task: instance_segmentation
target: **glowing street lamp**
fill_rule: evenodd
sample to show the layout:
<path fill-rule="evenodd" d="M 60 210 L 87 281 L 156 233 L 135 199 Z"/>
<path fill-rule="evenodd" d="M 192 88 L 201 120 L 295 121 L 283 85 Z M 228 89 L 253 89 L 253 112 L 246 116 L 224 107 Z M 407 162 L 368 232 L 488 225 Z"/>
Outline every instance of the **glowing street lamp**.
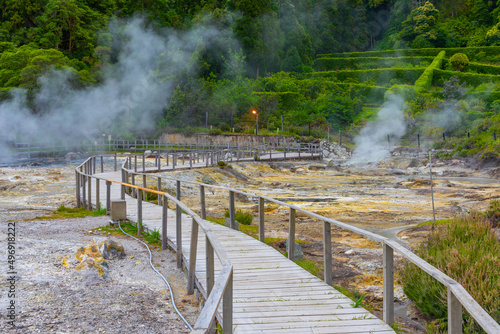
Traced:
<path fill-rule="evenodd" d="M 252 114 L 256 116 L 256 135 L 258 135 L 258 113 L 254 108 L 252 111 Z"/>

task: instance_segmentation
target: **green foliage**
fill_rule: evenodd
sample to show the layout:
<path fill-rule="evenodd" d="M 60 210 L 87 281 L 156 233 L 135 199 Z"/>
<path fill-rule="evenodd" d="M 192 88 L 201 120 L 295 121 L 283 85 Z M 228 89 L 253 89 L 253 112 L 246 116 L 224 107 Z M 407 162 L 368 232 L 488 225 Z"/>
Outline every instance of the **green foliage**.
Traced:
<path fill-rule="evenodd" d="M 457 218 L 449 224 L 436 226 L 436 230 L 430 233 L 427 242 L 416 251 L 419 256 L 459 282 L 473 297 L 496 321 L 500 321 L 500 274 L 498 270 L 500 263 L 498 255 L 500 251 L 500 245 L 496 239 L 496 235 L 492 232 L 491 227 L 484 219 L 484 215 L 476 212 Z M 438 327 L 445 327 L 447 312 L 447 288 L 413 264 L 408 262 L 402 271 L 401 280 L 404 284 L 404 293 L 415 302 L 420 310 L 429 315 L 438 319 Z M 468 314 L 464 313 L 464 326 L 467 332 L 481 332 Z"/>
<path fill-rule="evenodd" d="M 465 95 L 467 91 L 466 88 L 466 84 L 465 82 L 461 84 L 460 83 L 459 78 L 456 76 L 452 76 L 450 79 L 443 84 L 443 88 L 441 92 L 445 100 L 457 100 L 461 98 Z"/>
<path fill-rule="evenodd" d="M 332 71 L 312 73 L 312 78 L 322 78 L 339 81 L 356 83 L 363 82 L 372 82 L 379 86 L 385 85 L 395 78 L 399 84 L 413 84 L 424 71 L 424 68 L 414 68 L 410 69 L 394 68 L 390 69 L 355 70 Z"/>
<path fill-rule="evenodd" d="M 228 165 L 223 161 L 221 160 L 217 162 L 218 166 L 222 168 L 226 167 Z"/>
<path fill-rule="evenodd" d="M 243 211 L 238 209 L 238 210 L 235 211 L 235 220 L 241 224 L 244 225 L 251 225 L 253 218 L 252 214 L 247 212 L 243 212 Z M 228 210 L 226 210 L 225 213 L 225 217 L 228 218 L 229 218 L 230 215 Z"/>
<path fill-rule="evenodd" d="M 355 308 L 359 307 L 363 303 L 363 299 L 365 298 L 368 293 L 367 291 L 366 293 L 365 293 L 361 296 L 352 304 L 351 305 Z"/>
<path fill-rule="evenodd" d="M 106 215 L 106 208 L 102 209 L 100 202 L 97 208 L 89 212 L 85 207 L 75 208 L 68 208 L 63 204 L 60 205 L 57 210 L 56 210 L 50 215 L 44 216 L 40 216 L 33 219 L 27 219 L 30 220 L 40 220 L 57 219 L 78 218 L 82 218 L 88 216 L 101 216 Z"/>
<path fill-rule="evenodd" d="M 381 58 L 386 57 L 436 57 L 441 51 L 445 50 L 447 55 L 450 57 L 456 53 L 463 53 L 467 55 L 469 59 L 475 60 L 476 55 L 483 53 L 480 57 L 494 57 L 500 54 L 500 46 L 482 46 L 478 47 L 462 47 L 440 48 L 410 49 L 401 49 L 377 51 L 355 52 L 336 53 L 324 54 L 318 54 L 318 58 L 330 57 L 333 58 L 381 57 Z"/>
<path fill-rule="evenodd" d="M 335 58 L 325 57 L 316 59 L 315 64 L 315 69 L 319 71 L 344 70 L 348 69 L 353 70 L 360 70 L 375 69 L 396 67 L 401 68 L 421 67 L 428 66 L 435 57 L 422 57 L 404 56 L 402 57 L 348 57 L 350 58 L 340 57 Z"/>
<path fill-rule="evenodd" d="M 427 90 L 430 88 L 433 81 L 433 77 L 434 71 L 440 69 L 444 58 L 446 53 L 445 51 L 441 51 L 436 57 L 433 61 L 425 70 L 420 77 L 416 80 L 415 85 L 416 91 L 418 92 L 422 90 Z"/>
<path fill-rule="evenodd" d="M 468 86 L 475 87 L 485 83 L 493 83 L 497 84 L 500 83 L 500 75 L 478 74 L 475 73 L 461 72 L 442 70 L 434 70 L 433 77 L 433 85 L 437 85 L 442 86 L 444 82 L 450 80 L 451 77 L 456 76 L 462 82 L 466 82 Z"/>
<path fill-rule="evenodd" d="M 450 61 L 452 65 L 455 69 L 457 71 L 461 71 L 465 69 L 469 64 L 469 58 L 463 53 L 455 53 L 450 59 Z"/>

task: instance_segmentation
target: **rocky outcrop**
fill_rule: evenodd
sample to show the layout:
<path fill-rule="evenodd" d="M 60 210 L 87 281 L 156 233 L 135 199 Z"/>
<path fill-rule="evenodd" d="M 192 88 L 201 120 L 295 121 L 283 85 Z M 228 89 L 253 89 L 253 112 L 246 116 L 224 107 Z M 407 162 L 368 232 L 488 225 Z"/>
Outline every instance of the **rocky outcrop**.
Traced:
<path fill-rule="evenodd" d="M 320 142 L 320 147 L 323 153 L 323 158 L 326 159 L 336 158 L 347 159 L 351 154 L 346 147 L 342 146 L 335 142 L 321 141 Z"/>

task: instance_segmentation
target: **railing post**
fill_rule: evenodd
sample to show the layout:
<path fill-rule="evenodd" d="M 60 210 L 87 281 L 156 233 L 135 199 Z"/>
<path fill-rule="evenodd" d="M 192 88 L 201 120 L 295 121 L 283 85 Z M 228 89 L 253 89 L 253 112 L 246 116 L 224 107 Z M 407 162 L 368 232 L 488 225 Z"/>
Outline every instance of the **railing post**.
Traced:
<path fill-rule="evenodd" d="M 106 213 L 108 216 L 111 212 L 111 183 L 110 181 L 106 181 Z"/>
<path fill-rule="evenodd" d="M 188 168 L 192 169 L 193 165 L 192 158 L 192 152 L 190 152 L 189 155 L 189 163 L 190 167 Z"/>
<path fill-rule="evenodd" d="M 162 202 L 163 202 L 162 207 L 162 248 L 163 250 L 167 249 L 167 229 L 168 209 L 168 198 L 164 195 L 160 195 L 163 197 Z"/>
<path fill-rule="evenodd" d="M 462 325 L 462 306 L 458 299 L 455 296 L 448 286 L 447 293 L 448 315 L 448 334 L 460 334 L 463 332 Z"/>
<path fill-rule="evenodd" d="M 104 167 L 103 164 L 104 166 L 103 159 L 105 157 L 101 156 L 100 159 L 101 157 L 100 161 L 101 173 L 105 172 L 104 171 Z"/>
<path fill-rule="evenodd" d="M 79 172 L 75 170 L 75 174 L 76 190 L 76 195 L 77 207 L 80 208 L 81 206 L 80 189 L 80 176 Z"/>
<path fill-rule="evenodd" d="M 176 206 L 176 237 L 177 267 L 180 268 L 182 267 L 182 222 L 181 209 L 178 203 Z M 176 196 L 177 200 L 181 200 L 181 184 L 179 180 L 177 180 L 176 183 Z"/>
<path fill-rule="evenodd" d="M 260 197 L 259 198 L 258 210 L 259 220 L 259 241 L 264 242 L 265 242 L 265 237 L 264 218 L 265 209 L 264 204 L 264 198 Z"/>
<path fill-rule="evenodd" d="M 388 245 L 384 243 L 383 246 L 383 318 L 386 323 L 390 325 L 394 322 L 394 286 L 393 263 L 393 258 L 394 252 L 392 248 Z"/>
<path fill-rule="evenodd" d="M 238 229 L 236 228 L 235 211 L 235 198 L 234 193 L 233 191 L 229 191 L 229 209 L 230 225 L 231 229 Z"/>
<path fill-rule="evenodd" d="M 161 191 L 161 177 L 158 177 L 157 180 L 157 191 Z M 158 200 L 158 205 L 162 205 L 163 196 L 162 198 L 162 196 L 158 194 L 157 198 Z"/>
<path fill-rule="evenodd" d="M 206 212 L 205 195 L 205 187 L 204 185 L 200 185 L 200 203 L 201 217 L 202 219 L 206 219 Z"/>
<path fill-rule="evenodd" d="M 87 208 L 87 202 L 86 204 L 87 199 L 86 194 L 86 175 L 84 174 L 82 175 L 81 176 L 82 194 L 82 206 L 85 208 Z"/>
<path fill-rule="evenodd" d="M 324 245 L 323 249 L 324 257 L 324 280 L 328 285 L 332 285 L 332 261 L 331 230 L 331 226 L 329 222 L 323 221 L 323 241 Z"/>
<path fill-rule="evenodd" d="M 195 280 L 196 262 L 197 256 L 198 232 L 198 224 L 193 217 L 192 219 L 191 242 L 190 246 L 189 261 L 188 281 L 187 292 L 188 295 L 193 294 L 194 290 Z"/>
<path fill-rule="evenodd" d="M 134 155 L 134 172 L 137 172 L 137 155 Z"/>
<path fill-rule="evenodd" d="M 295 226 L 296 210 L 290 207 L 289 212 L 289 228 L 288 249 L 288 258 L 293 261 L 294 261 L 295 243 Z"/>
<path fill-rule="evenodd" d="M 144 174 L 146 170 L 145 161 L 145 154 L 143 151 L 142 158 L 142 168 Z"/>
<path fill-rule="evenodd" d="M 91 200 L 92 196 L 92 189 L 91 184 L 92 179 L 91 176 L 88 176 L 87 182 L 88 186 L 88 201 L 87 206 L 88 204 L 88 210 L 91 211 L 92 211 L 92 204 Z"/>
<path fill-rule="evenodd" d="M 96 208 L 99 209 L 100 209 L 99 202 L 100 204 L 100 179 L 96 178 L 96 197 Z"/>
<path fill-rule="evenodd" d="M 136 198 L 137 191 L 138 192 L 140 192 L 135 189 L 137 188 L 132 188 L 132 197 L 135 198 Z M 133 172 L 131 175 L 131 184 L 134 185 L 135 185 L 135 175 Z"/>
<path fill-rule="evenodd" d="M 116 149 L 115 147 L 114 158 L 114 171 L 117 171 L 117 154 Z"/>
<path fill-rule="evenodd" d="M 139 191 L 137 191 L 137 233 L 139 236 L 142 235 L 142 193 L 139 189 Z"/>
<path fill-rule="evenodd" d="M 208 237 L 206 237 L 206 269 L 207 291 L 207 295 L 210 295 L 211 292 L 214 284 L 215 279 L 214 272 L 214 250 Z"/>
<path fill-rule="evenodd" d="M 233 316 L 233 271 L 231 268 L 231 271 L 226 288 L 224 292 L 223 299 L 223 334 L 232 334 Z"/>

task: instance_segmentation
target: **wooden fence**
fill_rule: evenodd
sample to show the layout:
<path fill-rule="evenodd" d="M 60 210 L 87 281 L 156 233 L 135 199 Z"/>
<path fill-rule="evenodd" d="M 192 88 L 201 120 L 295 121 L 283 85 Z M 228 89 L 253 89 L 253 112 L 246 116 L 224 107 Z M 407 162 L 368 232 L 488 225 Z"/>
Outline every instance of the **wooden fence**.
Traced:
<path fill-rule="evenodd" d="M 383 249 L 383 320 L 390 325 L 394 322 L 394 251 L 413 263 L 442 284 L 447 287 L 448 321 L 448 333 L 462 333 L 462 309 L 465 308 L 485 332 L 492 334 L 500 334 L 500 326 L 473 298 L 460 284 L 398 243 L 390 239 L 362 229 L 317 214 L 298 207 L 269 197 L 252 194 L 236 189 L 195 182 L 183 181 L 174 178 L 154 176 L 147 172 L 144 156 L 139 156 L 139 161 L 142 160 L 142 165 L 138 166 L 137 156 L 128 156 L 122 167 L 121 195 L 124 200 L 126 191 L 136 195 L 138 208 L 138 220 L 142 220 L 142 202 L 145 197 L 142 192 L 147 193 L 155 193 L 161 195 L 164 209 L 168 200 L 173 201 L 177 207 L 177 213 L 176 223 L 180 226 L 180 210 L 183 210 L 193 217 L 193 228 L 199 226 L 210 234 L 209 226 L 203 221 L 206 217 L 206 188 L 227 192 L 231 228 L 236 228 L 235 215 L 235 193 L 257 199 L 258 205 L 258 222 L 259 240 L 264 243 L 265 237 L 265 203 L 274 203 L 288 208 L 289 214 L 288 228 L 289 232 L 288 241 L 289 246 L 288 257 L 293 260 L 296 222 L 295 221 L 297 211 L 309 217 L 323 222 L 324 280 L 327 284 L 332 285 L 332 264 L 331 227 L 336 226 L 361 235 L 375 242 L 379 242 Z M 218 304 L 224 293 L 224 298 L 229 298 L 233 275 L 228 272 L 225 276 L 221 275 L 217 281 L 217 289 L 213 288 L 208 298 L 211 302 L 204 308 L 199 320 L 210 326 L 209 319 L 214 319 Z M 91 192 L 91 181 L 98 157 L 94 155 L 77 168 L 76 173 L 77 205 L 87 205 L 91 210 L 90 195 L 86 201 L 86 187 Z M 181 189 L 183 183 L 199 189 L 201 217 L 181 203 Z M 189 259 L 188 270 L 188 291 L 192 292 L 194 287 L 194 279 L 196 264 L 196 257 Z M 176 198 L 161 191 L 161 183 L 167 179 L 176 182 Z M 223 265 L 230 266 L 223 250 L 217 248 L 219 244 L 214 240 L 209 240 Z M 224 307 L 223 324 L 224 333 L 230 333 L 230 320 L 226 319 L 231 313 L 226 308 L 226 302 Z M 213 281 L 213 260 L 207 260 L 207 286 L 211 286 Z M 142 188 L 127 181 L 141 176 L 143 180 Z M 182 260 L 182 249 L 179 242 L 176 249 L 179 268 Z M 156 178 L 153 184 L 157 186 L 156 190 L 147 188 L 147 178 Z M 191 238 L 191 251 L 197 249 L 197 236 Z M 108 209 L 111 181 L 105 180 L 108 188 L 106 201 Z M 94 177 L 96 186 L 99 187 L 99 178 Z M 82 188 L 83 198 L 79 196 Z M 176 240 L 182 240 L 178 234 Z M 166 225 L 166 214 L 163 220 Z M 101 171 L 103 161 L 101 156 Z M 195 327 L 200 329 L 209 327 Z M 137 171 L 142 169 L 142 173 Z"/>

